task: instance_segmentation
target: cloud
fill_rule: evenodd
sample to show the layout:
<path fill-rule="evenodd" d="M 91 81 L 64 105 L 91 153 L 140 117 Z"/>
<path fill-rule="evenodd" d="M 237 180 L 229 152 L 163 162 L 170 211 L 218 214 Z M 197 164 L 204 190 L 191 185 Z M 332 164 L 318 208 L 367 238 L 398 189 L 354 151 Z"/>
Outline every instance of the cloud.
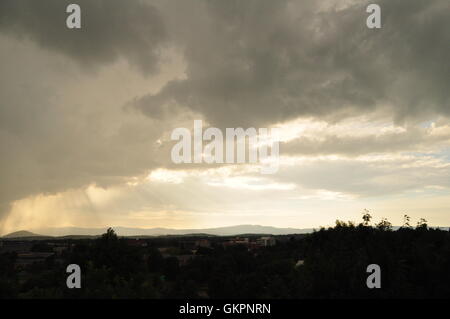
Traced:
<path fill-rule="evenodd" d="M 169 79 L 176 78 L 182 70 L 172 69 L 172 65 L 163 65 L 167 69 L 164 74 L 145 77 L 131 69 L 125 61 L 119 61 L 93 74 L 81 71 L 72 59 L 38 48 L 33 42 L 0 36 L 2 71 L 0 78 L 0 153 L 0 174 L 2 178 L 0 185 L 0 225 L 12 202 L 38 194 L 53 194 L 94 184 L 103 187 L 125 183 L 132 177 L 144 174 L 168 159 L 160 151 L 156 142 L 166 130 L 180 119 L 176 116 L 164 123 L 150 120 L 138 112 L 123 110 L 123 104 L 132 96 L 151 89 L 156 90 Z"/>
<path fill-rule="evenodd" d="M 413 192 L 423 192 L 428 189 L 439 188 L 446 190 L 447 195 L 450 188 L 450 163 L 442 156 L 421 154 L 395 155 L 388 154 L 375 156 L 371 155 L 355 157 L 337 156 L 297 157 L 283 159 L 279 174 L 273 176 L 274 182 L 287 183 L 293 183 L 302 189 L 317 190 L 323 190 L 361 197 L 392 197 Z"/>
<path fill-rule="evenodd" d="M 120 58 L 124 58 L 144 73 L 155 72 L 159 62 L 162 48 L 167 40 L 164 23 L 157 9 L 149 3 L 137 0 L 133 1 L 111 0 L 79 0 L 75 2 L 81 7 L 82 29 L 67 29 L 66 24 L 66 7 L 74 1 L 64 0 L 46 0 L 42 1 L 22 0 L 1 0 L 0 5 L 0 32 L 8 33 L 15 37 L 27 38 L 34 41 L 42 47 L 68 56 L 75 60 L 87 70 L 115 62 Z"/>
<path fill-rule="evenodd" d="M 398 123 L 436 116 L 450 114 L 450 94 L 447 86 L 450 65 L 447 61 L 450 54 L 447 0 L 424 1 L 420 0 L 404 1 L 381 0 L 377 2 L 382 8 L 383 29 L 371 30 L 365 26 L 367 1 L 349 2 L 287 1 L 189 1 L 177 2 L 178 14 L 170 1 L 161 11 L 167 23 L 170 36 L 182 51 L 187 64 L 186 79 L 169 82 L 159 93 L 146 95 L 137 100 L 135 106 L 150 117 L 161 108 L 174 103 L 203 114 L 212 124 L 220 127 L 261 126 L 284 121 L 301 116 L 312 116 L 328 120 L 334 120 L 381 110 Z"/>
<path fill-rule="evenodd" d="M 292 156 L 299 155 L 307 156 L 330 155 L 358 156 L 371 154 L 392 153 L 397 154 L 407 152 L 436 152 L 450 146 L 450 126 L 443 121 L 439 124 L 433 123 L 428 127 L 412 125 L 404 127 L 382 122 L 369 121 L 363 118 L 358 118 L 334 124 L 328 124 L 324 122 L 307 121 L 305 124 L 293 122 L 292 126 L 305 126 L 298 136 L 282 143 L 280 147 L 283 154 Z M 284 129 L 288 130 L 289 126 Z"/>
<path fill-rule="evenodd" d="M 250 218 L 256 212 L 270 216 L 280 211 L 296 214 L 299 206 L 313 211 L 321 199 L 385 196 L 432 189 L 449 189 L 448 158 L 439 154 L 448 150 L 449 80 L 450 32 L 448 26 L 448 0 L 378 1 L 382 9 L 382 30 L 367 30 L 365 8 L 369 1 L 217 0 L 129 0 L 76 0 L 82 9 L 82 30 L 69 30 L 65 26 L 67 0 L 1 0 L 0 5 L 0 150 L 0 229 L 10 207 L 14 208 L 16 225 L 29 215 L 39 222 L 32 208 L 57 210 L 62 201 L 75 222 L 77 214 L 96 214 L 84 193 L 88 187 L 103 188 L 109 194 L 120 188 L 121 195 L 109 206 L 101 206 L 106 220 L 110 210 L 118 214 L 150 214 L 154 211 L 200 212 L 205 216 L 219 212 L 224 220 L 230 212 Z M 309 123 L 291 124 L 297 133 L 288 133 L 280 150 L 284 157 L 278 174 L 262 178 L 254 166 L 230 176 L 208 175 L 208 169 L 227 170 L 230 166 L 176 165 L 170 161 L 170 132 L 177 127 L 191 127 L 195 117 L 214 127 L 246 127 L 287 126 L 292 121 L 308 119 Z M 150 186 L 127 187 L 152 171 Z M 309 208 L 300 206 L 307 199 L 316 200 Z M 436 121 L 435 126 L 423 126 L 423 121 Z"/>

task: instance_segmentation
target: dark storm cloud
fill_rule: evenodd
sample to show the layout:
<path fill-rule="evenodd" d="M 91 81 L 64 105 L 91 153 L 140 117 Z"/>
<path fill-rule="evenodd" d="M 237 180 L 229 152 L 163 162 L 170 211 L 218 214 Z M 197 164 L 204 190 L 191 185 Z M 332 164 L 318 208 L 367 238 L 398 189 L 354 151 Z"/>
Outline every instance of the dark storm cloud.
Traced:
<path fill-rule="evenodd" d="M 325 2 L 308 0 L 302 1 L 277 0 L 217 1 L 176 1 L 177 11 L 174 4 L 166 4 L 163 10 L 171 35 L 182 49 L 187 65 L 186 79 L 170 82 L 159 94 L 144 96 L 135 105 L 149 116 L 160 113 L 159 109 L 175 103 L 204 114 L 214 125 L 231 127 L 269 124 L 300 116 L 310 115 L 326 119 L 337 119 L 367 112 L 383 107 L 385 112 L 399 122 L 439 114 L 450 115 L 448 83 L 450 79 L 450 29 L 448 25 L 450 14 L 447 0 L 376 1 L 382 8 L 382 29 L 369 30 L 366 26 L 368 1 L 353 2 L 345 6 L 346 1 Z"/>
<path fill-rule="evenodd" d="M 1 0 L 0 5 L 0 32 L 6 32 L 17 37 L 29 38 L 45 48 L 70 56 L 88 69 L 100 65 L 112 62 L 121 57 L 125 58 L 145 73 L 154 71 L 157 66 L 159 55 L 159 47 L 165 42 L 165 31 L 164 24 L 156 8 L 150 4 L 139 1 L 105 0 L 79 0 L 75 1 L 63 0 L 46 0 L 42 1 L 24 0 Z M 68 4 L 75 2 L 81 6 L 82 29 L 67 29 L 66 24 L 66 8 Z"/>
<path fill-rule="evenodd" d="M 151 94 L 136 100 L 136 106 L 149 116 L 174 112 L 181 106 L 201 113 L 214 124 L 220 126 L 244 126 L 268 124 L 300 116 L 311 115 L 327 119 L 337 119 L 371 111 L 383 106 L 388 114 L 398 121 L 450 113 L 449 89 L 450 67 L 448 60 L 450 53 L 450 30 L 447 25 L 450 16 L 447 0 L 376 1 L 382 8 L 382 30 L 369 30 L 365 24 L 368 1 L 258 0 L 211 0 L 161 1 L 81 0 L 83 28 L 79 30 L 68 30 L 65 26 L 67 0 L 32 1 L 28 0 L 2 0 L 0 4 L 0 31 L 31 39 L 44 47 L 68 55 L 89 68 L 115 61 L 118 57 L 124 57 L 143 72 L 153 72 L 157 65 L 161 47 L 166 44 L 180 49 L 187 65 L 186 79 L 171 82 L 156 95 Z"/>
<path fill-rule="evenodd" d="M 37 48 L 31 41 L 18 41 L 0 34 L 0 59 L 1 63 L 0 86 L 0 174 L 0 232 L 7 212 L 14 201 L 38 194 L 53 194 L 94 184 L 104 187 L 125 183 L 133 176 L 138 176 L 155 167 L 161 158 L 155 143 L 165 129 L 165 124 L 150 120 L 137 112 L 124 112 L 122 104 L 133 95 L 133 83 L 143 81 L 143 77 L 131 71 L 125 63 L 119 63 L 103 69 L 95 75 L 81 71 L 78 66 L 69 59 L 58 54 Z M 133 79 L 132 84 L 122 79 Z"/>

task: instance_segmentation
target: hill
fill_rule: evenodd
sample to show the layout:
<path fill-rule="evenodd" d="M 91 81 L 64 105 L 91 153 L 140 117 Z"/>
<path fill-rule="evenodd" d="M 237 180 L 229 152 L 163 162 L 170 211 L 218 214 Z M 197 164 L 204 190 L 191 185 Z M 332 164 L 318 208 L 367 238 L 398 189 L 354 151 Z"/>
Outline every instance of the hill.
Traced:
<path fill-rule="evenodd" d="M 246 234 L 267 234 L 276 235 L 299 234 L 309 233 L 313 231 L 312 229 L 280 228 L 268 226 L 254 225 L 237 225 L 233 226 L 201 229 L 180 229 L 158 228 L 142 228 L 112 227 L 119 236 L 157 236 L 180 235 L 186 235 L 199 234 L 219 236 L 230 236 Z M 80 236 L 97 236 L 106 232 L 106 228 L 89 228 L 67 227 L 63 227 L 61 228 L 42 228 L 34 230 L 33 231 L 50 236 L 71 236 L 75 235 Z"/>
<path fill-rule="evenodd" d="M 22 231 L 18 231 L 10 233 L 2 237 L 5 238 L 22 238 L 39 237 L 44 237 L 41 235 L 39 235 L 32 232 L 21 230 Z"/>

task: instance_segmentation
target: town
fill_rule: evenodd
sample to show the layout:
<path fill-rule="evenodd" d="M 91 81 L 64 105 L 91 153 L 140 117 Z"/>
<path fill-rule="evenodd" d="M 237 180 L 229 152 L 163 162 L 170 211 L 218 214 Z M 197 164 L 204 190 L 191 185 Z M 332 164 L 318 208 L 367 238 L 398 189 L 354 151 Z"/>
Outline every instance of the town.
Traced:
<path fill-rule="evenodd" d="M 361 297 L 367 298 L 404 297 L 419 297 L 428 298 L 448 296 L 449 291 L 450 233 L 447 229 L 429 228 L 423 220 L 415 228 L 407 224 L 394 230 L 386 219 L 372 227 L 366 213 L 362 223 L 336 221 L 336 226 L 317 230 L 311 233 L 282 235 L 244 234 L 237 236 L 219 236 L 204 234 L 120 237 L 110 228 L 100 236 L 84 236 L 0 238 L 0 298 L 52 298 L 134 298 L 157 299 L 213 299 L 230 298 L 239 299 L 256 298 L 260 299 Z M 79 274 L 69 274 L 67 269 L 76 269 Z M 80 278 L 70 282 L 71 275 Z"/>
<path fill-rule="evenodd" d="M 58 287 L 57 291 L 68 290 L 63 287 L 67 264 L 80 264 L 82 276 L 83 286 L 90 292 L 90 283 L 98 287 L 97 278 L 91 277 L 94 272 L 95 277 L 101 273 L 107 277 L 111 272 L 125 280 L 130 280 L 130 275 L 137 271 L 150 276 L 145 276 L 149 286 L 156 286 L 161 293 L 146 295 L 153 297 L 166 296 L 173 297 L 178 288 L 173 286 L 175 281 L 182 277 L 182 273 L 210 262 L 210 256 L 239 252 L 256 259 L 264 250 L 276 248 L 277 243 L 283 243 L 294 237 L 301 237 L 301 235 L 285 236 L 268 236 L 254 235 L 221 237 L 201 234 L 189 236 L 162 236 L 154 237 L 144 236 L 122 237 L 117 236 L 111 228 L 102 236 L 72 236 L 41 238 L 25 237 L 0 239 L 0 271 L 4 270 L 1 274 L 13 273 L 17 280 L 15 284 L 24 290 L 31 289 L 30 293 L 22 294 L 26 297 L 42 297 L 42 291 L 52 285 Z M 207 286 L 197 286 L 194 295 L 200 298 L 210 298 Z M 44 284 L 38 277 L 46 277 L 51 271 L 59 274 Z M 111 269 L 101 268 L 101 271 L 93 270 L 93 264 L 108 264 Z M 59 278 L 60 283 L 56 282 L 54 278 Z M 116 273 L 117 268 L 121 269 Z"/>
<path fill-rule="evenodd" d="M 125 238 L 127 246 L 140 248 L 155 247 L 161 254 L 162 258 L 168 258 L 173 257 L 177 259 L 180 266 L 185 266 L 193 259 L 218 246 L 224 248 L 235 246 L 240 246 L 244 247 L 249 251 L 255 252 L 259 249 L 266 247 L 271 247 L 276 245 L 276 240 L 273 236 L 259 237 L 255 236 L 247 237 L 238 237 L 222 238 L 213 240 L 208 237 L 186 237 L 182 237 L 178 240 L 164 237 L 157 239 L 150 239 L 137 237 Z M 19 270 L 26 271 L 28 267 L 35 264 L 44 263 L 49 259 L 52 258 L 54 262 L 63 264 L 65 253 L 75 249 L 79 244 L 77 240 L 61 238 L 63 239 L 45 240 L 32 240 L 22 239 L 5 240 L 0 241 L 0 254 L 7 253 L 16 253 L 17 257 L 15 261 L 14 267 Z M 143 256 L 144 260 L 148 256 L 144 252 Z"/>

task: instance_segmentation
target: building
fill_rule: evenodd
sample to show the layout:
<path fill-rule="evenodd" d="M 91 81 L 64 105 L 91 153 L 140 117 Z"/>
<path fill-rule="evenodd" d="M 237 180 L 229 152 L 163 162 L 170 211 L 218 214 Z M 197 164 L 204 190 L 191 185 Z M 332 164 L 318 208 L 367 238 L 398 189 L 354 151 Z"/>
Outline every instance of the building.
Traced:
<path fill-rule="evenodd" d="M 179 255 L 174 257 L 178 258 L 179 266 L 185 266 L 197 256 L 194 255 Z"/>
<path fill-rule="evenodd" d="M 31 242 L 27 242 L 9 241 L 4 241 L 0 247 L 0 253 L 13 252 L 21 253 L 22 252 L 29 252 L 31 249 L 33 245 Z"/>
<path fill-rule="evenodd" d="M 60 245 L 62 246 L 57 246 L 53 247 L 53 251 L 59 256 L 63 254 L 62 253 L 68 249 L 68 246 L 66 245 Z"/>
<path fill-rule="evenodd" d="M 147 247 L 148 243 L 144 240 L 136 238 L 137 239 L 129 239 L 128 238 L 127 243 L 129 246 L 138 247 Z"/>
<path fill-rule="evenodd" d="M 185 241 L 180 241 L 178 244 L 179 248 L 183 250 L 192 250 L 196 248 L 196 241 L 192 240 L 183 240 Z"/>
<path fill-rule="evenodd" d="M 247 246 L 251 243 L 250 242 L 249 238 L 245 238 L 235 237 L 236 238 L 227 241 L 223 243 L 223 246 L 226 247 L 230 246 L 241 245 Z"/>
<path fill-rule="evenodd" d="M 274 246 L 276 245 L 276 241 L 274 237 L 268 236 L 270 237 L 262 237 L 257 240 L 257 241 L 261 246 L 265 247 L 269 247 Z"/>
<path fill-rule="evenodd" d="M 25 253 L 20 253 L 17 255 L 17 259 L 15 265 L 17 267 L 25 267 L 31 265 L 35 263 L 40 263 L 45 262 L 46 259 L 56 254 L 52 252 L 51 253 L 47 252 L 23 252 Z"/>
<path fill-rule="evenodd" d="M 210 248 L 211 246 L 211 244 L 209 240 L 205 239 L 200 239 L 195 242 L 196 247 Z"/>

